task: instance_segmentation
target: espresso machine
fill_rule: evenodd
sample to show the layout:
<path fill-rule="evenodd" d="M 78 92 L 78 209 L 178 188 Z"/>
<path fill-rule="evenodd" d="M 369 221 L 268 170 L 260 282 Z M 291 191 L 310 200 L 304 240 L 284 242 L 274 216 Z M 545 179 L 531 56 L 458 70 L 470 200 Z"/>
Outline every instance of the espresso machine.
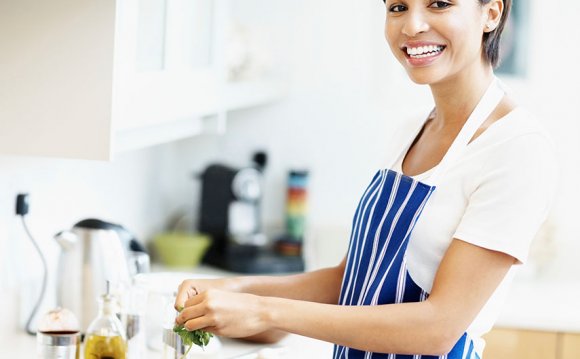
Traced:
<path fill-rule="evenodd" d="M 304 271 L 304 265 L 302 257 L 281 255 L 274 250 L 271 241 L 263 231 L 261 223 L 261 203 L 263 192 L 263 180 L 267 157 L 264 152 L 258 152 L 254 154 L 252 164 L 242 168 L 236 168 L 223 164 L 210 164 L 201 175 L 201 197 L 199 222 L 198 226 L 200 231 L 210 235 L 212 239 L 212 243 L 203 260 L 206 263 L 224 269 L 240 273 L 283 273 Z"/>

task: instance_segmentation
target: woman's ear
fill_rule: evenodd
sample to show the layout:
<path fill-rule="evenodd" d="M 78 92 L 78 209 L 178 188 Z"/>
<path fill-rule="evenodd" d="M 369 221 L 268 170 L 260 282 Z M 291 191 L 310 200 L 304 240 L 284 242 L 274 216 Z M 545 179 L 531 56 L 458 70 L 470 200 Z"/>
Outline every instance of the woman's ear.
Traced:
<path fill-rule="evenodd" d="M 501 20 L 502 14 L 504 9 L 504 5 L 503 0 L 492 0 L 484 7 L 487 18 L 485 23 L 484 32 L 490 32 L 495 30 L 499 24 Z"/>

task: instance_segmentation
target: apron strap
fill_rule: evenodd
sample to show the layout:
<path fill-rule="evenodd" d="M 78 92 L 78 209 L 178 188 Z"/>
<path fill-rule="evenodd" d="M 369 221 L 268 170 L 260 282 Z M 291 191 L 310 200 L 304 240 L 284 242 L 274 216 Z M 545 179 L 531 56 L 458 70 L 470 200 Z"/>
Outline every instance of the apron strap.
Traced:
<path fill-rule="evenodd" d="M 474 110 L 465 123 L 454 141 L 441 161 L 436 167 L 433 174 L 426 179 L 426 182 L 432 185 L 436 185 L 450 165 L 454 163 L 466 148 L 470 140 L 485 121 L 491 114 L 500 102 L 505 94 L 505 93 L 498 80 L 495 76 L 488 88 Z"/>
<path fill-rule="evenodd" d="M 435 168 L 432 175 L 427 178 L 424 182 L 431 185 L 436 185 L 446 170 L 461 154 L 473 136 L 497 106 L 505 94 L 505 86 L 498 78 L 494 76 L 492 81 L 486 91 L 465 123 L 459 133 L 439 164 Z M 405 145 L 399 154 L 388 168 L 392 168 L 396 163 L 404 158 L 411 146 L 413 142 L 422 130 L 426 121 L 430 119 L 435 109 L 430 114 L 426 120 L 422 121 L 419 127 L 414 131 L 410 142 Z"/>

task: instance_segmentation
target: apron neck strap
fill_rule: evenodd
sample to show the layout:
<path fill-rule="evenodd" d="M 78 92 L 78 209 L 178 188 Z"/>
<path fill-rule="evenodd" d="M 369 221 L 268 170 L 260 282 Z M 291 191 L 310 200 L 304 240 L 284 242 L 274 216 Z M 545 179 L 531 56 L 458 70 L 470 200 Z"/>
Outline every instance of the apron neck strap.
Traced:
<path fill-rule="evenodd" d="M 435 187 L 448 168 L 461 154 L 466 147 L 473 136 L 501 101 L 505 93 L 498 80 L 495 76 L 486 91 L 465 123 L 457 136 L 441 161 L 435 168 L 433 174 L 426 179 L 424 182 Z M 409 148 L 407 145 L 400 156 L 404 156 Z"/>

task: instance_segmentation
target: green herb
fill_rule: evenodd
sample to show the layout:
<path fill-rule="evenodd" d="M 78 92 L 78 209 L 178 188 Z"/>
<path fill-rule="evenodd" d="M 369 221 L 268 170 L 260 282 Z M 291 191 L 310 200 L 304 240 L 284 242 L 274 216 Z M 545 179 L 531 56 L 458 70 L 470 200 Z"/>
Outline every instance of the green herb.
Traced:
<path fill-rule="evenodd" d="M 207 346 L 210 340 L 213 336 L 213 334 L 200 329 L 199 330 L 189 331 L 182 325 L 178 325 L 176 324 L 173 329 L 173 332 L 177 333 L 180 337 L 183 345 L 188 346 L 187 350 L 181 358 L 182 359 L 186 358 L 189 352 L 194 344 L 201 347 L 202 349 Z"/>

